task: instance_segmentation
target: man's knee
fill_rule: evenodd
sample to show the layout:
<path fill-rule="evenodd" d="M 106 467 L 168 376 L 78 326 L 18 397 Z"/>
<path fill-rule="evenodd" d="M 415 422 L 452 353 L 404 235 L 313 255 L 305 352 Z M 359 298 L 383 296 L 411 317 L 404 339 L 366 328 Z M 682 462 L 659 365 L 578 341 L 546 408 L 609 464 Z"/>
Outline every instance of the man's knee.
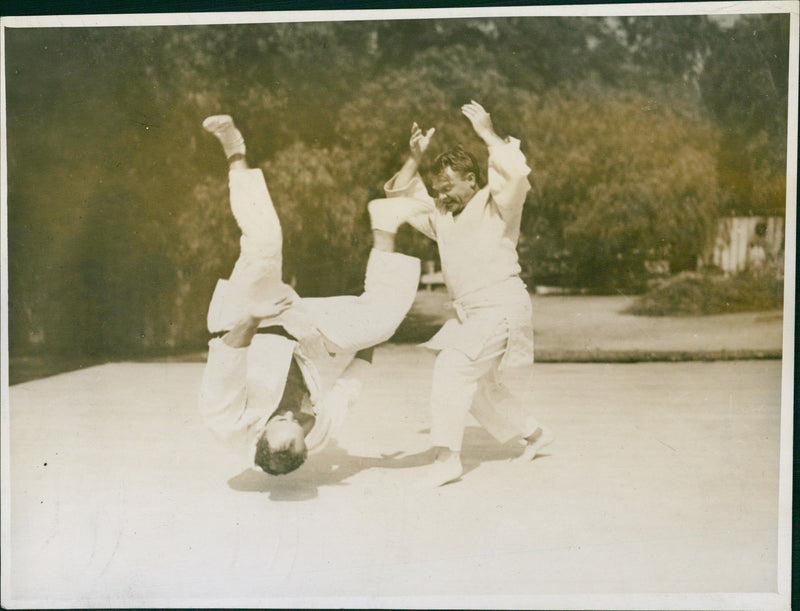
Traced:
<path fill-rule="evenodd" d="M 458 350 L 448 348 L 441 351 L 435 360 L 434 369 L 434 374 L 445 375 L 457 375 L 461 376 L 466 374 L 470 371 L 472 362 L 470 358 L 465 354 Z"/>

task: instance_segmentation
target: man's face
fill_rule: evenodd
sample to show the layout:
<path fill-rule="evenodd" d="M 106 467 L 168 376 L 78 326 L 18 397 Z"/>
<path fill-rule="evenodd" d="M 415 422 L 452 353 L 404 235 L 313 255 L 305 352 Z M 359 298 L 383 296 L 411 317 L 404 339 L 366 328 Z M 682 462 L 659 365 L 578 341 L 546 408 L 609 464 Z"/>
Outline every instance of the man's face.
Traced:
<path fill-rule="evenodd" d="M 304 428 L 295 418 L 293 412 L 289 411 L 275 416 L 269 420 L 265 428 L 265 433 L 266 440 L 270 447 L 275 451 L 285 448 L 290 448 L 293 452 L 300 453 L 305 449 L 305 432 Z"/>
<path fill-rule="evenodd" d="M 478 190 L 477 182 L 474 174 L 470 172 L 463 174 L 446 166 L 432 181 L 432 187 L 434 191 L 437 205 L 446 212 L 460 213 Z"/>

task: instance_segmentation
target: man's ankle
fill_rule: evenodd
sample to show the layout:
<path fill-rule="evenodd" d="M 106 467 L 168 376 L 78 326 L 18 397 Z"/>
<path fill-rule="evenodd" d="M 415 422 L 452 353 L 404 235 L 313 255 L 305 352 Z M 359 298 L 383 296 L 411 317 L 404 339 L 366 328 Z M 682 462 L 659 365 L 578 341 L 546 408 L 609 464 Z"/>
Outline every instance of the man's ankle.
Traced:
<path fill-rule="evenodd" d="M 243 170 L 250 169 L 248 164 L 246 160 L 246 156 L 241 153 L 233 153 L 228 159 L 229 166 L 229 170 Z"/>
<path fill-rule="evenodd" d="M 378 229 L 373 229 L 373 248 L 380 251 L 393 253 L 395 249 L 395 234 L 390 232 Z"/>

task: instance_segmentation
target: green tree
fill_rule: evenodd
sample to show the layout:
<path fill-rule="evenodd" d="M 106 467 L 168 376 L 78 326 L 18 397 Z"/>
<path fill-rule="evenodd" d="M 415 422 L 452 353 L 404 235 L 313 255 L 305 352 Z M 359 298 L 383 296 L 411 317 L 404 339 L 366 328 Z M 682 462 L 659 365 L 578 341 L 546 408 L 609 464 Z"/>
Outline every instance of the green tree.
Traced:
<path fill-rule="evenodd" d="M 571 284 L 602 291 L 641 289 L 646 259 L 669 259 L 676 270 L 690 267 L 703 246 L 717 215 L 718 203 L 715 164 L 717 134 L 710 126 L 679 115 L 665 103 L 638 94 L 588 86 L 553 91 L 538 99 L 520 91 L 511 104 L 520 110 L 523 141 L 529 143 L 533 190 L 524 220 L 523 260 L 532 280 L 552 278 L 554 271 Z"/>
<path fill-rule="evenodd" d="M 715 39 L 714 51 L 709 58 L 700 80 L 705 105 L 723 131 L 723 139 L 719 161 L 720 179 L 727 211 L 737 214 L 783 214 L 785 209 L 787 120 L 788 106 L 789 16 L 777 14 L 743 16 Z"/>
<path fill-rule="evenodd" d="M 358 291 L 370 241 L 365 206 L 404 160 L 411 121 L 438 128 L 431 155 L 459 141 L 486 163 L 486 152 L 457 109 L 473 96 L 490 109 L 499 132 L 519 136 L 535 170 L 520 245 L 528 279 L 610 288 L 636 286 L 644 257 L 669 257 L 677 268 L 689 266 L 717 201 L 717 185 L 731 209 L 763 210 L 783 205 L 788 42 L 787 16 L 753 15 L 724 30 L 707 18 L 494 18 L 159 27 L 14 29 L 6 31 L 7 87 L 10 347 L 12 351 L 65 349 L 119 354 L 202 345 L 206 307 L 217 277 L 228 274 L 237 253 L 237 231 L 228 209 L 224 162 L 217 143 L 199 127 L 205 115 L 221 112 L 233 114 L 246 136 L 250 161 L 264 168 L 284 226 L 287 277 L 309 296 Z M 435 245 L 406 228 L 397 239 L 403 248 L 426 259 L 435 257 Z M 708 125 L 709 114 L 717 122 L 723 141 Z"/>
<path fill-rule="evenodd" d="M 361 291 L 364 267 L 371 242 L 369 225 L 366 213 L 367 188 L 359 182 L 357 169 L 360 158 L 341 148 L 315 149 L 300 143 L 283 150 L 264 166 L 272 197 L 281 220 L 284 236 L 284 279 L 295 280 L 299 294 L 310 296 L 356 293 Z"/>

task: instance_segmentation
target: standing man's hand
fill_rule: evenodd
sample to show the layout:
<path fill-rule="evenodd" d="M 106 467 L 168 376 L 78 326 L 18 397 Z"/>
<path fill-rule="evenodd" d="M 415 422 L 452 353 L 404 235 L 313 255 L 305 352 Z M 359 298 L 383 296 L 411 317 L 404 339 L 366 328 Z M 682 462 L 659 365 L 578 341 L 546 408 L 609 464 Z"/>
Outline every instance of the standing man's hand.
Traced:
<path fill-rule="evenodd" d="M 435 128 L 430 128 L 427 132 L 423 132 L 415 121 L 411 129 L 411 134 L 409 142 L 410 155 L 394 179 L 396 185 L 406 186 L 414 178 L 418 171 L 422 158 L 430 143 L 432 137 L 435 132 Z"/>
<path fill-rule="evenodd" d="M 471 100 L 470 102 L 462 106 L 461 110 L 463 115 L 471 122 L 473 128 L 478 136 L 481 137 L 488 146 L 503 144 L 504 142 L 496 133 L 493 126 L 490 115 L 478 102 Z"/>
<path fill-rule="evenodd" d="M 431 128 L 426 132 L 422 131 L 415 121 L 412 126 L 410 139 L 409 143 L 411 156 L 417 164 L 419 164 L 430 143 L 431 139 L 435 132 L 435 128 Z"/>

